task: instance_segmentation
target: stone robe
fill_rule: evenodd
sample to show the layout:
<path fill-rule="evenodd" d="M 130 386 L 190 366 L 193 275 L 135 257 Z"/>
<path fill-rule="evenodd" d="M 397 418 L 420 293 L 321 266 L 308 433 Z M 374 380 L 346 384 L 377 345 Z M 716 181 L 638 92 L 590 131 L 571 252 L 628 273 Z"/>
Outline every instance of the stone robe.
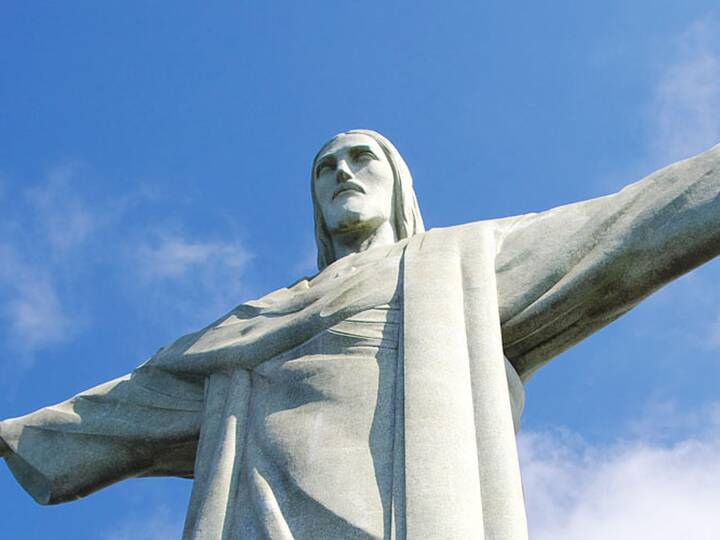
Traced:
<path fill-rule="evenodd" d="M 434 230 L 387 248 L 377 248 L 336 261 L 316 277 L 242 305 L 207 328 L 178 340 L 127 376 L 101 385 L 58 405 L 0 423 L 0 434 L 14 452 L 7 462 L 21 484 L 42 504 L 68 501 L 125 478 L 168 474 L 196 478 L 184 533 L 187 538 L 374 538 L 458 538 L 514 539 L 527 537 L 514 436 L 522 405 L 522 381 L 556 355 L 620 316 L 660 286 L 720 253 L 720 146 L 694 158 L 674 164 L 613 195 L 534 214 Z M 389 356 L 376 341 L 368 358 L 353 358 L 357 347 L 340 348 L 334 358 L 312 358 L 315 353 L 332 353 L 331 342 L 312 353 L 308 343 L 357 319 L 394 306 L 398 313 L 395 341 L 385 319 L 379 344 L 397 343 Z M 354 416 L 335 414 L 349 397 L 367 405 Z M 366 460 L 375 478 L 352 478 L 356 471 L 346 465 Z M 260 454 L 270 455 L 277 475 L 262 467 Z M 371 492 L 375 505 L 352 495 Z M 287 390 L 284 399 L 272 399 L 274 389 Z M 288 491 L 302 490 L 302 503 Z"/>

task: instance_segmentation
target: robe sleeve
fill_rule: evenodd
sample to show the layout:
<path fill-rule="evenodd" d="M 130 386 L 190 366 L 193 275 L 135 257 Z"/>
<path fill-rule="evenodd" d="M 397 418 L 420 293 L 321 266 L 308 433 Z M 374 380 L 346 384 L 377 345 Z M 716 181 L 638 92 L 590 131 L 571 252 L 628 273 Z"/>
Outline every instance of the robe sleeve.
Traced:
<path fill-rule="evenodd" d="M 616 319 L 663 285 L 720 254 L 720 144 L 703 153 L 660 170 L 612 195 L 556 208 L 545 212 L 498 220 L 498 249 L 496 266 L 503 344 L 506 355 L 524 381 L 555 356 Z"/>
<path fill-rule="evenodd" d="M 192 477 L 204 397 L 203 381 L 185 381 L 144 364 L 131 374 L 83 392 L 68 400 L 21 417 L 0 422 L 0 435 L 12 451 L 6 461 L 17 480 L 36 501 L 42 504 L 53 504 L 77 499 L 115 482 L 131 477 L 154 476 L 171 476 Z"/>

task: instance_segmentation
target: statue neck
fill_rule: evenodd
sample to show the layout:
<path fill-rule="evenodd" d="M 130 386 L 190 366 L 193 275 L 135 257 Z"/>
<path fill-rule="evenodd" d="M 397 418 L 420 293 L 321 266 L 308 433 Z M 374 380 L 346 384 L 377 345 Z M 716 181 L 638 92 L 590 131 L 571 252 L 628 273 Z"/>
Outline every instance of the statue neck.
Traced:
<path fill-rule="evenodd" d="M 395 231 L 391 224 L 387 220 L 378 227 L 370 231 L 361 229 L 340 233 L 335 233 L 332 237 L 333 246 L 336 260 L 353 253 L 358 253 L 380 245 L 391 245 L 397 242 Z"/>

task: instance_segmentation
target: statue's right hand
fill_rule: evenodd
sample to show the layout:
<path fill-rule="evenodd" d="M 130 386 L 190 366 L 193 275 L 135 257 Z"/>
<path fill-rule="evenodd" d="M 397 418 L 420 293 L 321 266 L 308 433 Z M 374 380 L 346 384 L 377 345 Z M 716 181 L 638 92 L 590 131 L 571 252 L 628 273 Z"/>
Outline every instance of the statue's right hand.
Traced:
<path fill-rule="evenodd" d="M 1 436 L 0 438 L 0 458 L 5 458 L 10 456 L 12 452 L 10 448 L 2 438 Z"/>

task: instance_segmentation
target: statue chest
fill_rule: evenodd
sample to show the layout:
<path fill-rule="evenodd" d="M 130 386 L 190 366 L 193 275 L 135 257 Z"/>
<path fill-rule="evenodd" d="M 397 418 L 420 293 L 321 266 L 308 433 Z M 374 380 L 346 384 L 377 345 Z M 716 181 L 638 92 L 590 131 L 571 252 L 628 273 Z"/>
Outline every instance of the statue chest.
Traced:
<path fill-rule="evenodd" d="M 310 502 L 323 508 L 320 512 L 340 516 L 338 523 L 348 523 L 372 536 L 382 534 L 391 488 L 394 395 L 401 313 L 399 298 L 389 304 L 362 312 L 320 333 L 296 348 L 259 366 L 253 373 L 246 465 L 266 482 L 265 494 L 260 493 L 257 478 L 248 481 L 246 496 L 254 499 L 272 496 L 280 506 L 290 510 L 282 513 L 288 519 L 303 514 Z M 309 522 L 300 520 L 290 528 L 296 532 Z M 282 479 L 293 478 L 292 486 Z M 353 487 L 347 488 L 351 478 Z"/>

